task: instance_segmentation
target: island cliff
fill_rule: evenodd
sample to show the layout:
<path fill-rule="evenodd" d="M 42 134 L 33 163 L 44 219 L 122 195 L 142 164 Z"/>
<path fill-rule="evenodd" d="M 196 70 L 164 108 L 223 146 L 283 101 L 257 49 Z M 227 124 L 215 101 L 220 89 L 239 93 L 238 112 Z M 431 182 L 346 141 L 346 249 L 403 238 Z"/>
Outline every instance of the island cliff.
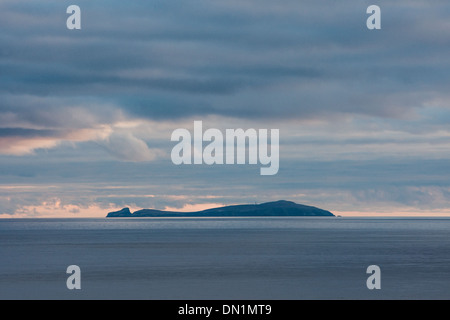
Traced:
<path fill-rule="evenodd" d="M 290 201 L 282 200 L 270 202 L 259 204 L 252 204 L 234 205 L 215 208 L 193 212 L 185 212 L 167 211 L 152 209 L 144 209 L 136 211 L 132 214 L 128 208 L 124 208 L 119 211 L 111 212 L 107 214 L 107 217 L 242 217 L 295 216 L 334 216 L 334 214 L 326 210 L 310 206 L 299 204 Z"/>

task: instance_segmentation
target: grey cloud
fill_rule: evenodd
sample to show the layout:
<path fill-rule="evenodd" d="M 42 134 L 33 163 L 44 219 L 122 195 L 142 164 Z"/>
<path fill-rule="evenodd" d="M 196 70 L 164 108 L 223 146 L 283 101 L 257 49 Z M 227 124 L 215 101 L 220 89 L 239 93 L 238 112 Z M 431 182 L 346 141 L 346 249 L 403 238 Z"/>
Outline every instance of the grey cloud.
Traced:
<path fill-rule="evenodd" d="M 0 128 L 0 137 L 4 136 L 5 137 L 42 137 L 57 136 L 61 134 L 59 131 L 42 129 L 44 130 L 33 129 L 19 128 Z"/>
<path fill-rule="evenodd" d="M 144 206 L 180 206 L 190 200 L 144 198 L 145 193 L 192 195 L 200 202 L 205 194 L 221 196 L 218 201 L 257 201 L 293 193 L 304 192 L 307 201 L 357 207 L 365 203 L 447 207 L 448 171 L 445 140 L 450 117 L 448 88 L 450 43 L 447 34 L 449 1 L 377 1 L 382 9 L 382 30 L 372 32 L 365 28 L 367 1 L 251 1 L 174 0 L 164 1 L 77 1 L 82 10 L 82 31 L 70 31 L 65 28 L 67 2 L 3 0 L 0 5 L 0 139 L 52 138 L 69 142 L 51 150 L 37 150 L 33 156 L 0 156 L 0 181 L 4 184 L 56 184 L 62 188 L 54 191 L 66 203 L 97 203 L 106 207 L 109 200 L 119 205 L 134 204 Z M 282 147 L 293 153 L 292 159 L 281 158 L 279 174 L 269 181 L 261 178 L 256 167 L 175 167 L 167 156 L 153 147 L 165 144 L 122 129 L 98 138 L 95 134 L 70 146 L 69 135 L 85 129 L 108 128 L 121 121 L 149 119 L 177 125 L 177 121 L 212 116 L 244 121 L 253 120 L 263 128 L 318 120 L 325 127 L 340 123 L 342 135 L 336 137 L 332 129 L 317 137 L 283 137 Z M 357 161 L 371 145 L 384 143 L 405 146 L 438 143 L 441 151 L 419 150 L 420 156 L 399 155 L 398 162 L 378 158 L 375 152 L 368 153 L 373 162 Z M 46 192 L 22 194 L 9 191 L 9 200 L 2 198 L 1 211 L 43 202 Z M 329 161 L 307 162 L 301 160 L 301 149 L 306 143 L 321 148 Z M 110 198 L 101 188 L 111 185 L 139 186 L 128 198 Z M 340 144 L 343 150 L 351 144 L 355 152 L 350 161 L 338 161 L 339 153 L 327 152 L 326 146 Z M 418 134 L 417 140 L 411 136 L 376 136 L 391 131 Z M 352 205 L 339 200 L 339 190 Z M 439 131 L 444 132 L 436 137 L 422 134 Z M 66 188 L 67 183 L 76 188 L 73 194 Z M 87 193 L 98 194 L 95 200 Z M 443 158 L 437 162 L 427 158 Z M 161 149 L 171 148 L 168 142 Z M 434 197 L 429 190 L 437 190 Z"/>
<path fill-rule="evenodd" d="M 201 109 L 204 115 L 211 114 L 241 117 L 281 118 L 308 117 L 327 119 L 334 114 L 362 114 L 388 118 L 411 112 L 413 108 L 422 107 L 426 96 L 432 94 L 438 97 L 446 90 L 444 83 L 448 76 L 448 62 L 445 58 L 450 46 L 435 32 L 442 23 L 447 3 L 438 2 L 439 10 L 419 5 L 405 10 L 409 2 L 383 2 L 383 31 L 371 33 L 365 29 L 365 5 L 346 2 L 325 6 L 316 2 L 292 2 L 276 5 L 268 1 L 258 2 L 256 11 L 250 9 L 251 3 L 196 1 L 188 6 L 181 1 L 143 3 L 133 2 L 126 6 L 116 2 L 82 2 L 84 29 L 78 33 L 70 32 L 63 26 L 65 15 L 60 13 L 61 5 L 48 2 L 35 14 L 40 17 L 47 14 L 43 22 L 49 28 L 34 30 L 25 23 L 18 32 L 11 28 L 14 22 L 7 20 L 2 26 L 11 34 L 0 37 L 3 46 L 2 67 L 6 73 L 2 78 L 2 91 L 20 94 L 82 96 L 121 102 L 131 95 L 144 102 L 157 95 L 163 103 L 163 107 L 133 105 L 132 100 L 120 105 L 127 113 L 150 118 L 159 117 L 171 118 L 175 114 L 194 115 L 198 112 L 197 103 L 207 106 Z M 4 6 L 4 15 L 11 12 L 31 15 L 37 8 L 8 2 Z M 186 104 L 171 103 L 173 94 Z M 134 70 L 149 70 L 142 76 L 133 75 Z M 55 21 L 61 22 L 61 28 L 54 28 Z M 25 30 L 27 37 L 18 37 Z"/>
<path fill-rule="evenodd" d="M 129 161 L 152 161 L 161 153 L 157 150 L 151 150 L 146 143 L 142 140 L 134 136 L 128 132 L 115 132 L 110 135 L 105 140 L 97 142 L 102 146 L 106 148 L 106 150 L 116 157 L 122 160 Z"/>
<path fill-rule="evenodd" d="M 116 106 L 108 101 L 98 99 L 90 97 L 76 97 L 72 98 L 48 96 L 20 95 L 7 94 L 2 96 L 2 101 L 0 111 L 0 127 L 14 127 L 56 129 L 63 129 L 68 130 L 78 128 L 91 128 L 97 124 L 114 122 L 120 119 L 120 112 Z"/>
<path fill-rule="evenodd" d="M 37 158 L 32 161 L 26 158 L 16 159 L 2 159 L 0 163 L 0 178 L 3 184 L 18 185 L 17 189 L 2 190 L 2 199 L 0 199 L 0 212 L 13 213 L 11 209 L 26 205 L 37 205 L 49 198 L 59 198 L 63 203 L 83 206 L 96 205 L 107 208 L 110 203 L 122 206 L 155 207 L 162 209 L 166 206 L 181 206 L 187 203 L 204 203 L 209 202 L 230 204 L 235 203 L 261 202 L 281 198 L 287 198 L 301 202 L 325 206 L 330 210 L 373 209 L 389 206 L 395 209 L 407 206 L 413 206 L 419 209 L 446 209 L 449 205 L 449 166 L 447 160 L 422 160 L 334 161 L 301 161 L 284 159 L 279 174 L 268 179 L 258 175 L 258 168 L 247 166 L 176 166 L 162 159 L 151 162 L 85 161 L 62 161 L 54 154 Z M 27 184 L 32 184 L 33 188 L 26 188 Z M 239 184 L 235 181 L 239 175 Z"/>

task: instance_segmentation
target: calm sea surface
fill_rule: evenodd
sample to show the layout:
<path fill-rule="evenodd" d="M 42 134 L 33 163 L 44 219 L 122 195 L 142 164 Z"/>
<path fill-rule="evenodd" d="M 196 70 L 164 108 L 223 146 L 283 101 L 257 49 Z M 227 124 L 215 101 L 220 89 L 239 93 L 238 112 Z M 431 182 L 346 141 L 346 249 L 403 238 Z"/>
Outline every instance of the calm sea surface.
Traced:
<path fill-rule="evenodd" d="M 280 218 L 167 218 L 65 219 L 0 219 L 0 299 L 287 299 L 450 299 L 450 219 L 440 218 L 335 218 L 284 217 Z M 78 265 L 81 270 L 81 290 L 69 290 L 66 286 L 68 265 Z M 371 265 L 378 265 L 381 270 L 381 290 L 368 290 L 366 268 Z"/>

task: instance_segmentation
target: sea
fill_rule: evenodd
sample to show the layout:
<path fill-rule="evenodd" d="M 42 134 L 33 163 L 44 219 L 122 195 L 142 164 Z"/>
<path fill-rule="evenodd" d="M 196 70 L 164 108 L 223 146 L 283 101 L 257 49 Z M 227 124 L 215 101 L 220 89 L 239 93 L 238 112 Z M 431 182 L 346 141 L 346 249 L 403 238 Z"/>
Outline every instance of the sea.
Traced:
<path fill-rule="evenodd" d="M 419 299 L 446 300 L 450 298 L 450 218 L 256 217 L 220 218 L 97 218 L 63 219 L 0 219 L 0 299 L 41 300 L 81 299 L 96 300 L 247 300 L 340 300 Z M 76 274 L 68 271 L 68 266 L 78 266 L 77 279 L 80 289 L 68 288 L 68 278 Z M 378 288 L 368 285 L 376 280 Z M 378 266 L 378 271 L 373 271 L 369 266 Z"/>

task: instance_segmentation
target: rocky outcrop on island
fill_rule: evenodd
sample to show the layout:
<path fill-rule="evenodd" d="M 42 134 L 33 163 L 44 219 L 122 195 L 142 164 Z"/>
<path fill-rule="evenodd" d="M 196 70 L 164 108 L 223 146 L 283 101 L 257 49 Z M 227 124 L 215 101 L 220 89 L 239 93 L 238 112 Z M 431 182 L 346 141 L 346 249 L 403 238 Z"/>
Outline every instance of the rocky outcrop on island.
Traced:
<path fill-rule="evenodd" d="M 167 211 L 152 209 L 143 209 L 131 213 L 129 208 L 124 208 L 118 211 L 108 213 L 107 217 L 258 217 L 281 216 L 334 216 L 334 214 L 326 210 L 311 206 L 298 204 L 291 201 L 279 200 L 280 201 L 270 202 L 259 204 L 252 204 L 234 205 L 215 208 L 193 212 L 185 212 Z"/>
<path fill-rule="evenodd" d="M 108 213 L 107 217 L 132 217 L 132 213 L 131 213 L 129 208 L 124 208 L 118 211 Z"/>

